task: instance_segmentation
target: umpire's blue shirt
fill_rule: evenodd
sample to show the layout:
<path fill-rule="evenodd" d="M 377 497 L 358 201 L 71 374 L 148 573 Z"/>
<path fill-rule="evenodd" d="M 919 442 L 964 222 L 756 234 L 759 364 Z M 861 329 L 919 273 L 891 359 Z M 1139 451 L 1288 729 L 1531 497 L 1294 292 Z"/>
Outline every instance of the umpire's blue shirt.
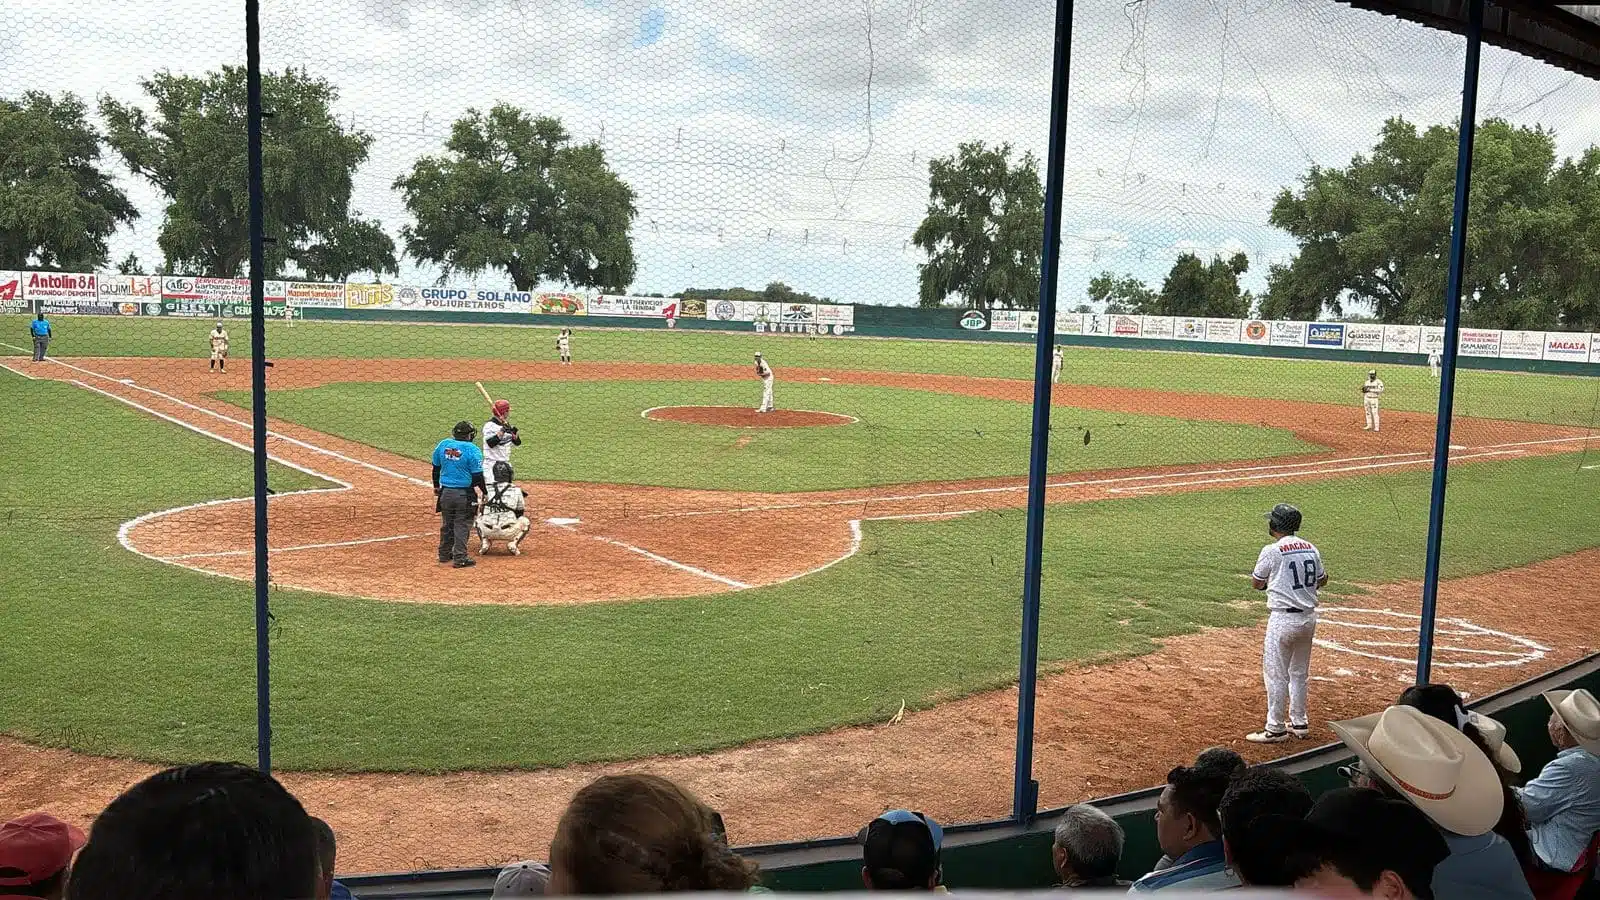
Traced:
<path fill-rule="evenodd" d="M 482 453 L 475 443 L 451 439 L 442 440 L 436 447 L 432 455 L 432 464 L 440 469 L 439 485 L 444 488 L 468 488 L 472 486 L 474 474 L 481 474 L 483 463 Z"/>
<path fill-rule="evenodd" d="M 48 321 L 36 319 L 30 323 L 30 331 L 33 336 L 38 337 L 45 337 L 49 336 L 51 330 Z"/>

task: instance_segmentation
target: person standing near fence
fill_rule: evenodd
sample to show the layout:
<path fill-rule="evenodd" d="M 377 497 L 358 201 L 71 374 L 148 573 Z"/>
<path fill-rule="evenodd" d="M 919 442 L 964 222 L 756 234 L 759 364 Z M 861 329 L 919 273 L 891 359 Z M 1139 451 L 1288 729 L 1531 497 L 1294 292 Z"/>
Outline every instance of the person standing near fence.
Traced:
<path fill-rule="evenodd" d="M 43 312 L 39 312 L 34 321 L 29 323 L 33 349 L 33 362 L 41 362 L 45 360 L 49 342 L 53 334 L 52 329 Z"/>
<path fill-rule="evenodd" d="M 441 441 L 432 453 L 432 483 L 436 499 L 436 511 L 442 517 L 437 559 L 441 563 L 452 563 L 456 569 L 476 565 L 467 552 L 468 538 L 476 515 L 478 494 L 487 492 L 483 471 L 483 455 L 473 440 L 477 429 L 470 422 L 461 421 L 454 426 L 451 437 Z"/>
<path fill-rule="evenodd" d="M 1319 589 L 1329 581 L 1317 547 L 1296 535 L 1302 524 L 1302 513 L 1292 505 L 1278 504 L 1268 514 L 1269 533 L 1273 540 L 1262 549 L 1251 575 L 1253 588 L 1267 592 L 1269 613 L 1264 646 L 1263 673 L 1267 694 L 1266 730 L 1247 735 L 1247 740 L 1254 743 L 1278 743 L 1294 737 L 1309 737 L 1307 685 L 1316 624 Z"/>

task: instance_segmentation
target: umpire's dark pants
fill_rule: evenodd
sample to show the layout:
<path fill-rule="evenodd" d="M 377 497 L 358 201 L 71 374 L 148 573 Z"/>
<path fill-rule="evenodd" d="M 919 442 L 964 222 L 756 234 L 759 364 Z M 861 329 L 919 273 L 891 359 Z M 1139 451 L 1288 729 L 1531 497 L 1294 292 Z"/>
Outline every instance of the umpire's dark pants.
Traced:
<path fill-rule="evenodd" d="M 47 354 L 47 350 L 49 341 L 49 336 L 33 336 L 33 361 L 37 362 L 44 361 Z"/>
<path fill-rule="evenodd" d="M 439 510 L 442 519 L 438 555 L 440 561 L 459 561 L 468 559 L 468 539 L 476 512 L 476 499 L 474 489 L 444 487 L 439 494 Z"/>

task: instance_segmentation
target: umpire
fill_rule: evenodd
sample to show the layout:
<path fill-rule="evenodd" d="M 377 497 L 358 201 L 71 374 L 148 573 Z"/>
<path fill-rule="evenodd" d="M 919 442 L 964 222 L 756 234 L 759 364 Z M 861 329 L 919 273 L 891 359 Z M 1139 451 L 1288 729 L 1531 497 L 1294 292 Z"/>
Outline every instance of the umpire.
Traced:
<path fill-rule="evenodd" d="M 432 483 L 436 499 L 436 511 L 442 516 L 438 557 L 439 563 L 453 563 L 454 568 L 464 568 L 476 565 L 467 552 L 469 534 L 476 512 L 478 493 L 486 493 L 482 453 L 473 441 L 477 429 L 469 422 L 462 421 L 453 426 L 452 437 L 441 441 L 432 453 Z"/>

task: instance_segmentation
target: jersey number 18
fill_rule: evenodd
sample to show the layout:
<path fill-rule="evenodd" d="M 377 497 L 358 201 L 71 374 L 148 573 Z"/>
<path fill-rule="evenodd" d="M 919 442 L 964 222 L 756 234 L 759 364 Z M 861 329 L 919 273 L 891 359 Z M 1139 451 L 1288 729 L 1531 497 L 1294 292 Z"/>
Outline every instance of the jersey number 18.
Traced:
<path fill-rule="evenodd" d="M 1316 587 L 1318 579 L 1316 560 L 1308 557 L 1302 564 L 1298 565 L 1292 560 L 1286 563 L 1291 574 L 1293 585 L 1296 590 Z M 1302 565 L 1304 574 L 1304 583 L 1302 584 L 1301 577 Z"/>

